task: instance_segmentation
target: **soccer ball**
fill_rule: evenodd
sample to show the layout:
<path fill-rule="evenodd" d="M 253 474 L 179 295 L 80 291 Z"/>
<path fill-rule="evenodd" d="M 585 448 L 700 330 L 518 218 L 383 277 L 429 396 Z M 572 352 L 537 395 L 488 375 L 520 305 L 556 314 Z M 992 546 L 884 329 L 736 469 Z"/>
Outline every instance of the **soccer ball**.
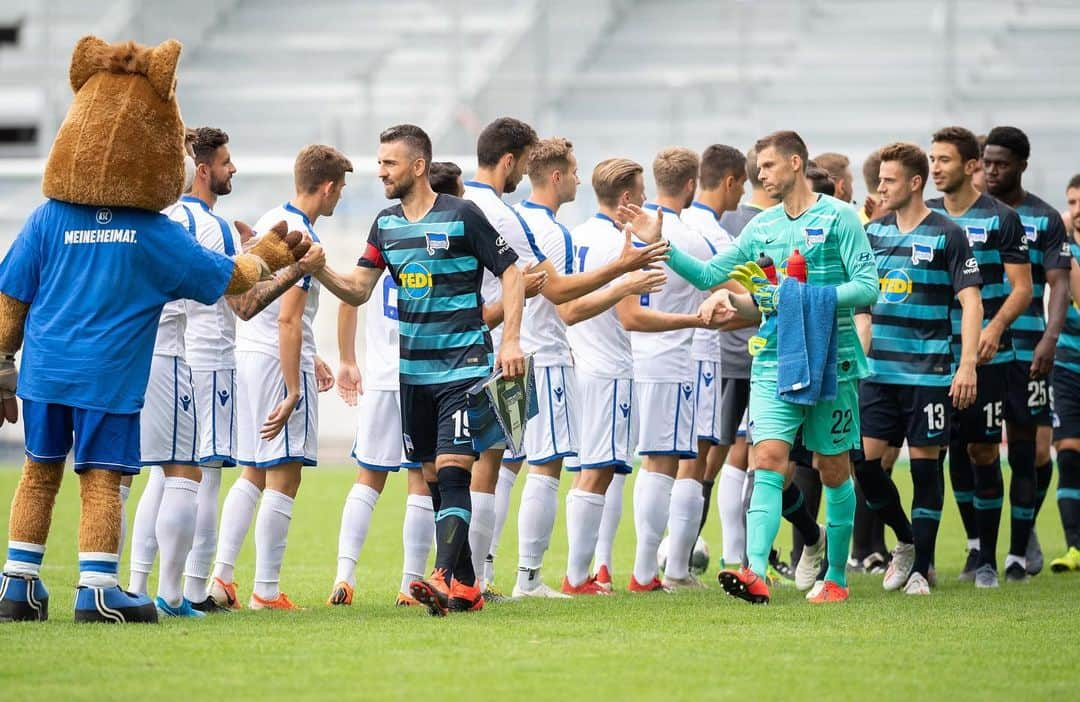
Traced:
<path fill-rule="evenodd" d="M 702 575 L 708 570 L 710 559 L 709 547 L 703 538 L 698 537 L 691 555 L 690 572 L 695 575 Z M 659 568 L 662 572 L 666 570 L 668 546 L 668 537 L 665 536 L 658 547 L 657 556 Z"/>

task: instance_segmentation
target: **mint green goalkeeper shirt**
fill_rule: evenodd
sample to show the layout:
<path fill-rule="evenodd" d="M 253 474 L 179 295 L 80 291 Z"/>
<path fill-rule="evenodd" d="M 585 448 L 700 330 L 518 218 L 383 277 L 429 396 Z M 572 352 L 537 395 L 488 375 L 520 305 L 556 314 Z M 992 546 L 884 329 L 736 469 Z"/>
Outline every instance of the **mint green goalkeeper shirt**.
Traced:
<path fill-rule="evenodd" d="M 757 260 L 763 253 L 772 258 L 781 274 L 785 271 L 788 257 L 795 248 L 806 258 L 809 285 L 836 286 L 838 334 L 837 372 L 839 380 L 862 378 L 869 374 L 868 365 L 854 326 L 853 309 L 874 304 L 878 296 L 879 284 L 874 256 L 859 218 L 852 207 L 832 197 L 820 194 L 817 202 L 797 218 L 789 217 L 781 204 L 766 209 L 751 220 L 731 246 L 706 262 L 673 247 L 668 264 L 671 269 L 701 290 L 707 290 L 725 282 L 736 265 Z M 777 362 L 775 323 L 768 323 L 764 317 L 758 334 L 766 338 L 766 345 L 752 361 L 751 379 L 775 378 Z"/>

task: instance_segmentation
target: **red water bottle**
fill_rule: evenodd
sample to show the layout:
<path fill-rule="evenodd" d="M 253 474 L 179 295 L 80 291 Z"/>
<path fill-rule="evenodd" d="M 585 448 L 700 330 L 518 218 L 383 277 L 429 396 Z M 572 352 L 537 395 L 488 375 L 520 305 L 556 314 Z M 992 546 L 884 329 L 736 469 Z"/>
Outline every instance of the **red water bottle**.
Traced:
<path fill-rule="evenodd" d="M 756 263 L 762 270 L 771 284 L 777 284 L 777 276 L 775 266 L 773 259 L 762 252 Z"/>
<path fill-rule="evenodd" d="M 807 279 L 807 263 L 805 258 L 796 247 L 788 258 L 786 270 L 787 276 L 794 278 L 800 282 L 806 283 Z"/>

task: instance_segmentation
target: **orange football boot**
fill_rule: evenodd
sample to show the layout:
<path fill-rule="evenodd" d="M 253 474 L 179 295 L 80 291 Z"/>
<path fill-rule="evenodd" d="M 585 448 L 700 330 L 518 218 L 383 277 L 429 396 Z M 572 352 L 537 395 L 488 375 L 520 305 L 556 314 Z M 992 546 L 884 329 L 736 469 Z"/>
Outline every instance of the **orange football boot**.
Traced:
<path fill-rule="evenodd" d="M 739 571 L 723 570 L 718 574 L 718 581 L 726 593 L 732 596 L 754 604 L 767 604 L 770 600 L 770 592 L 765 580 L 746 567 L 742 567 Z"/>

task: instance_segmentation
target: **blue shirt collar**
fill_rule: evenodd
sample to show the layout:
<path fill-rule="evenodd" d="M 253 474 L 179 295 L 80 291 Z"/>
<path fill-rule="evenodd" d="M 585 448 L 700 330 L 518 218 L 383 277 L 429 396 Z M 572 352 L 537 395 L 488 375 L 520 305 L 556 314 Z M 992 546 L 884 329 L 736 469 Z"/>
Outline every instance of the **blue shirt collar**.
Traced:
<path fill-rule="evenodd" d="M 692 207 L 704 210 L 708 212 L 713 215 L 714 219 L 718 221 L 720 220 L 720 216 L 717 212 L 707 205 L 698 201 L 694 200 L 691 204 L 691 208 Z"/>
<path fill-rule="evenodd" d="M 597 212 L 594 216 L 596 218 L 607 222 L 617 229 L 618 229 L 618 225 L 612 218 L 605 214 L 601 212 Z"/>
<path fill-rule="evenodd" d="M 286 202 L 283 206 L 284 210 L 291 212 L 300 216 L 309 230 L 312 226 L 307 214 L 297 208 L 290 202 Z"/>
<path fill-rule="evenodd" d="M 544 205 L 534 202 L 530 200 L 526 200 L 522 202 L 522 206 L 531 209 L 539 209 L 545 211 L 551 219 L 555 220 L 555 215 L 553 210 Z"/>
<path fill-rule="evenodd" d="M 201 199 L 189 194 L 185 194 L 181 196 L 181 201 L 183 202 L 200 205 L 202 208 L 208 212 L 212 211 L 210 205 Z"/>
<path fill-rule="evenodd" d="M 661 206 L 655 203 L 647 203 L 643 206 L 647 209 L 654 210 L 663 210 L 667 214 L 675 215 L 677 218 L 679 215 L 679 213 L 672 209 L 664 206 Z"/>
<path fill-rule="evenodd" d="M 466 180 L 463 184 L 468 187 L 474 187 L 486 189 L 490 190 L 493 193 L 498 194 L 494 187 L 492 185 L 473 180 Z"/>

